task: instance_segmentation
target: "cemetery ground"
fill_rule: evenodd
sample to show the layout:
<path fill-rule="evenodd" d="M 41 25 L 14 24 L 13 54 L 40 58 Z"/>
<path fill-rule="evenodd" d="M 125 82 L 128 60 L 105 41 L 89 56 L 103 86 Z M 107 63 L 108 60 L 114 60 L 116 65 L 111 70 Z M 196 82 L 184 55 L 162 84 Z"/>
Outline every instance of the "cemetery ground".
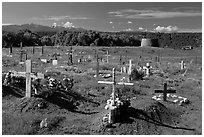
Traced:
<path fill-rule="evenodd" d="M 25 98 L 25 84 L 7 85 L 2 85 L 2 134 L 19 134 L 84 134 L 98 134 L 109 135 L 107 134 L 119 135 L 123 134 L 130 135 L 136 134 L 145 135 L 152 135 L 156 134 L 163 135 L 198 135 L 202 134 L 202 48 L 197 48 L 190 50 L 181 50 L 153 48 L 133 48 L 129 47 L 119 48 L 95 47 L 73 47 L 73 65 L 67 65 L 68 59 L 68 47 L 45 47 L 42 55 L 41 51 L 41 47 L 35 48 L 35 53 L 33 54 L 32 47 L 22 47 L 28 53 L 27 58 L 32 60 L 32 72 L 42 72 L 47 77 L 52 77 L 60 81 L 63 76 L 73 77 L 74 85 L 70 90 L 66 91 L 58 89 L 51 90 L 45 87 L 46 92 L 53 92 L 48 98 L 38 97 Z M 99 74 L 112 74 L 112 68 L 116 68 L 116 81 L 118 82 L 124 77 L 128 80 L 128 74 L 120 72 L 120 56 L 122 56 L 122 60 L 126 65 L 132 58 L 133 68 L 138 67 L 138 63 L 143 66 L 148 62 L 150 62 L 153 74 L 143 80 L 131 81 L 135 86 L 117 85 L 116 91 L 120 94 L 121 98 L 129 99 L 131 104 L 126 113 L 121 117 L 120 122 L 117 122 L 110 127 L 102 125 L 103 116 L 108 113 L 105 108 L 106 102 L 109 99 L 112 92 L 112 85 L 101 84 L 97 84 L 97 80 L 109 81 L 113 80 L 111 76 L 100 75 L 96 78 L 96 63 L 96 50 L 99 58 L 103 58 L 99 62 Z M 11 70 L 25 72 L 25 64 L 19 64 L 20 60 L 19 48 L 14 48 L 13 53 L 9 56 L 9 49 L 2 49 L 2 82 L 4 78 L 4 74 Z M 168 87 L 176 90 L 175 95 L 184 97 L 188 99 L 190 103 L 181 105 L 168 101 L 156 101 L 151 98 L 157 94 L 154 89 L 162 89 L 165 81 Z M 180 63 L 183 59 L 187 66 L 184 70 L 180 70 Z M 57 65 L 53 65 L 50 59 L 54 59 L 56 55 L 57 61 Z M 47 125 L 41 128 L 42 120 L 46 121 Z M 156 56 L 158 56 L 160 65 L 154 61 Z M 83 56 L 87 61 L 77 62 Z M 109 51 L 108 64 L 106 53 L 107 48 Z M 187 68 L 186 75 L 182 76 Z M 25 62 L 25 56 L 21 59 Z M 48 59 L 42 62 L 41 59 Z"/>

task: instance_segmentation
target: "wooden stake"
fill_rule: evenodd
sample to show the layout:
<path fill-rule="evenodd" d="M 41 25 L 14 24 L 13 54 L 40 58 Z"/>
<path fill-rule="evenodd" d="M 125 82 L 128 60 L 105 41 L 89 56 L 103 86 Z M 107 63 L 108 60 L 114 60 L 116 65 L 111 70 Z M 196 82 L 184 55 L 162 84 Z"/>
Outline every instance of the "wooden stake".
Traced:
<path fill-rule="evenodd" d="M 98 54 L 96 54 L 96 77 L 100 76 L 99 75 L 99 61 Z"/>
<path fill-rule="evenodd" d="M 11 44 L 10 47 L 10 54 L 12 54 L 12 50 L 13 44 Z"/>
<path fill-rule="evenodd" d="M 33 54 L 35 54 L 35 46 L 33 46 L 32 51 Z"/>

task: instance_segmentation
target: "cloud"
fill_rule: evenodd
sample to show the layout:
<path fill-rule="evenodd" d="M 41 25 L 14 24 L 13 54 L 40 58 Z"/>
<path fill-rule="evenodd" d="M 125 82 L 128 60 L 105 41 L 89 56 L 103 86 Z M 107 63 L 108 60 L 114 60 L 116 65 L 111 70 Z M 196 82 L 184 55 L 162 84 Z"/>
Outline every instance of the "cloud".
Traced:
<path fill-rule="evenodd" d="M 140 30 L 144 30 L 145 29 L 141 27 L 137 28 Z"/>
<path fill-rule="evenodd" d="M 132 24 L 132 22 L 130 21 L 128 21 L 128 24 Z"/>
<path fill-rule="evenodd" d="M 63 26 L 63 27 L 67 28 L 76 27 L 72 24 L 74 23 L 72 23 L 68 21 L 69 22 L 66 22 Z"/>
<path fill-rule="evenodd" d="M 130 28 L 126 29 L 123 31 L 134 31 Z"/>
<path fill-rule="evenodd" d="M 111 21 L 108 23 L 112 24 L 114 22 Z"/>
<path fill-rule="evenodd" d="M 109 14 L 116 17 L 131 19 L 143 19 L 160 18 L 167 18 L 184 17 L 201 16 L 202 16 L 202 12 L 197 10 L 192 10 L 178 11 L 180 10 L 174 11 L 176 10 L 170 11 L 163 11 L 156 9 L 142 10 L 126 9 L 122 9 L 124 10 L 114 11 L 108 12 L 108 14 Z"/>
<path fill-rule="evenodd" d="M 112 26 L 113 30 L 115 27 L 116 26 Z"/>
<path fill-rule="evenodd" d="M 69 20 L 67 19 L 74 20 L 83 20 L 90 19 L 90 18 L 78 16 L 75 17 L 71 16 L 47 16 L 49 17 L 45 16 L 43 17 L 34 17 L 31 19 L 38 20 L 49 20 L 56 21 Z"/>
<path fill-rule="evenodd" d="M 176 26 L 169 26 L 165 27 L 157 26 L 154 30 L 157 32 L 168 32 L 168 33 L 172 32 L 176 32 L 180 29 Z"/>

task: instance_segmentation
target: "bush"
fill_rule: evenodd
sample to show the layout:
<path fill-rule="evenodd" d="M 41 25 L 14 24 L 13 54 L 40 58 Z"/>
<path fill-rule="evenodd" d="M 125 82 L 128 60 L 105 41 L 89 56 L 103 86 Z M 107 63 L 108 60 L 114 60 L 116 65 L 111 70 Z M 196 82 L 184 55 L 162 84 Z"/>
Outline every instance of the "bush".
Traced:
<path fill-rule="evenodd" d="M 134 68 L 130 75 L 130 80 L 132 81 L 143 80 L 144 74 L 143 72 L 140 72 L 136 70 L 138 69 Z"/>

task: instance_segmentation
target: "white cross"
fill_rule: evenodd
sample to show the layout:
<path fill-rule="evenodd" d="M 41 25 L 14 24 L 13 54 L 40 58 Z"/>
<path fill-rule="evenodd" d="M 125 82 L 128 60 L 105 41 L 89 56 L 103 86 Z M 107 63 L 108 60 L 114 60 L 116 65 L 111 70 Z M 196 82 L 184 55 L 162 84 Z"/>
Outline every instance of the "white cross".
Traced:
<path fill-rule="evenodd" d="M 113 73 L 112 80 L 113 81 L 98 81 L 99 84 L 112 84 L 112 89 L 113 101 L 113 105 L 115 105 L 115 88 L 116 84 L 119 85 L 129 85 L 133 86 L 135 84 L 133 83 L 127 83 L 123 81 L 124 82 L 120 82 L 116 83 L 115 76 L 115 68 L 113 68 L 112 73 Z"/>
<path fill-rule="evenodd" d="M 130 75 L 132 70 L 132 60 L 130 58 L 129 63 L 128 75 Z"/>
<path fill-rule="evenodd" d="M 26 92 L 25 96 L 29 98 L 31 97 L 31 78 L 44 78 L 44 74 L 40 73 L 37 73 L 37 76 L 32 73 L 32 64 L 31 60 L 26 60 L 25 64 L 26 62 L 26 72 L 18 72 L 14 71 L 13 74 L 14 72 L 14 76 L 19 76 L 26 77 Z"/>
<path fill-rule="evenodd" d="M 109 55 L 108 49 L 107 52 L 106 57 L 107 59 L 107 63 L 109 63 L 109 58 L 108 57 L 112 55 Z"/>
<path fill-rule="evenodd" d="M 181 64 L 181 70 L 183 70 L 185 68 L 185 64 L 183 60 L 182 59 L 181 63 L 178 64 Z"/>

